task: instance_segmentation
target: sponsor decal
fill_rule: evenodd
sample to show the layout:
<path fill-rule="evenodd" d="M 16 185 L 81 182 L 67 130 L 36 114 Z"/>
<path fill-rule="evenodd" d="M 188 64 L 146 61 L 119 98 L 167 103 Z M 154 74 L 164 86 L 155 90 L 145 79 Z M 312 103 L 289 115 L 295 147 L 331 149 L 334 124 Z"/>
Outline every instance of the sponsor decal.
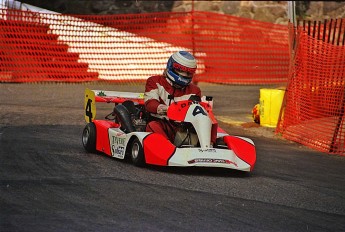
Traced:
<path fill-rule="evenodd" d="M 207 114 L 201 106 L 197 105 L 196 107 L 195 105 L 194 111 L 193 109 L 192 115 L 195 116 L 199 114 L 201 114 L 207 116 Z M 186 108 L 184 107 L 189 106 L 193 104 L 194 103 L 190 101 L 187 103 L 181 103 L 180 106 L 182 108 Z"/>
<path fill-rule="evenodd" d="M 106 96 L 105 92 L 101 91 L 96 95 L 99 96 Z"/>
<path fill-rule="evenodd" d="M 185 103 L 181 103 L 180 106 L 181 108 L 185 108 L 184 107 L 194 104 L 192 102 L 189 102 Z"/>
<path fill-rule="evenodd" d="M 116 136 L 112 136 L 111 143 L 111 145 L 112 155 L 119 158 L 124 158 L 125 152 L 125 138 L 118 137 Z M 119 134 L 118 132 L 117 136 Z"/>
<path fill-rule="evenodd" d="M 173 63 L 173 68 L 181 71 L 186 72 L 193 74 L 195 73 L 196 69 L 197 68 L 190 68 L 182 65 L 178 63 Z"/>
<path fill-rule="evenodd" d="M 201 163 L 214 163 L 227 164 L 231 164 L 237 167 L 238 167 L 237 163 L 234 162 L 229 160 L 221 159 L 205 158 L 195 158 L 197 159 L 190 160 L 189 159 L 188 164 Z"/>
<path fill-rule="evenodd" d="M 126 133 L 122 132 L 118 132 L 114 135 L 118 137 L 121 136 L 122 136 Z"/>
<path fill-rule="evenodd" d="M 115 154 L 120 157 L 124 157 L 124 152 L 125 148 L 122 146 L 117 146 L 117 147 L 114 145 L 112 145 L 112 153 Z"/>
<path fill-rule="evenodd" d="M 117 136 L 112 136 L 112 144 L 120 145 L 124 145 L 125 143 L 125 138 L 115 137 Z"/>
<path fill-rule="evenodd" d="M 179 77 L 178 80 L 182 82 L 187 84 L 191 82 L 191 79 L 183 78 Z"/>
<path fill-rule="evenodd" d="M 208 148 L 210 149 L 198 149 L 198 151 L 202 153 L 203 152 L 211 152 L 216 153 L 217 152 L 216 149 L 212 148 Z"/>

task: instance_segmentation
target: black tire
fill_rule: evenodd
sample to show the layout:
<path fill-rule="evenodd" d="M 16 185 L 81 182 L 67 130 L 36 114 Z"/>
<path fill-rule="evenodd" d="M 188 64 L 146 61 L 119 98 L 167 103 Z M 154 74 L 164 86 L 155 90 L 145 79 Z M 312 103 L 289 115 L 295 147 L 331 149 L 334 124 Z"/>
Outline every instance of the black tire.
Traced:
<path fill-rule="evenodd" d="M 132 161 L 135 166 L 142 167 L 144 166 L 146 162 L 145 161 L 144 153 L 142 145 L 138 138 L 134 138 L 131 144 L 130 150 L 130 154 L 129 152 Z"/>
<path fill-rule="evenodd" d="M 94 123 L 92 122 L 86 125 L 83 131 L 82 138 L 82 142 L 84 147 L 87 152 L 94 153 L 96 152 L 96 127 Z"/>

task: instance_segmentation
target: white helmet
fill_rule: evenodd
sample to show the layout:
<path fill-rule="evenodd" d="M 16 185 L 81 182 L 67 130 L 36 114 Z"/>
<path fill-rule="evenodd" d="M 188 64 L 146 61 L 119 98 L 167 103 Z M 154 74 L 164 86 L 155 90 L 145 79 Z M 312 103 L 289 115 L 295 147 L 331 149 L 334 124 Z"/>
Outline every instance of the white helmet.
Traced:
<path fill-rule="evenodd" d="M 192 56 L 189 52 L 183 51 L 179 51 L 170 56 L 170 57 L 167 64 L 167 71 L 166 73 L 168 78 L 173 84 L 178 86 L 179 87 L 184 87 L 190 84 L 195 73 L 197 67 L 197 63 L 196 60 L 193 55 Z"/>

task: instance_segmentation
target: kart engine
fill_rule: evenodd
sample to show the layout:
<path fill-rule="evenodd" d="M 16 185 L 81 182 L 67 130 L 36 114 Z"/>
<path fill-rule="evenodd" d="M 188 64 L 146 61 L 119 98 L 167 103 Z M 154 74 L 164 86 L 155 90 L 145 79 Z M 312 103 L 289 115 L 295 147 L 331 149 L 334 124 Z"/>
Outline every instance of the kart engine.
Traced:
<path fill-rule="evenodd" d="M 147 124 L 146 120 L 141 117 L 137 118 L 134 116 L 132 116 L 132 120 L 133 126 L 134 126 L 136 131 L 143 132 L 144 132 L 146 127 L 146 122 Z"/>
<path fill-rule="evenodd" d="M 174 145 L 178 147 L 195 147 L 200 146 L 199 143 L 198 137 L 192 125 L 187 126 L 180 124 L 182 125 L 179 125 L 176 133 L 174 141 Z"/>

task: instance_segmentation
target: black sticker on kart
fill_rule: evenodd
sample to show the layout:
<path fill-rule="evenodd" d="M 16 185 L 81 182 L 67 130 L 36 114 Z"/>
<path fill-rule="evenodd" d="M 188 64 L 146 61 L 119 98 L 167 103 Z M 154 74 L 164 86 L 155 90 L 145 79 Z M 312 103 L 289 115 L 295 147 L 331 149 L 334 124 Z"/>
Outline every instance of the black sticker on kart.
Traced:
<path fill-rule="evenodd" d="M 85 115 L 89 117 L 89 122 L 93 121 L 92 120 L 92 115 L 93 117 L 91 107 L 92 100 L 90 99 L 89 98 L 86 105 L 85 114 Z"/>
<path fill-rule="evenodd" d="M 192 102 L 189 102 L 187 103 L 182 103 L 181 106 L 180 104 L 181 108 L 187 107 L 185 106 L 189 105 L 187 106 L 192 105 Z"/>
<path fill-rule="evenodd" d="M 198 106 L 197 105 L 194 109 L 192 114 L 194 115 L 192 116 L 195 116 L 201 113 L 202 114 L 206 116 L 207 115 L 203 109 L 202 107 Z"/>

